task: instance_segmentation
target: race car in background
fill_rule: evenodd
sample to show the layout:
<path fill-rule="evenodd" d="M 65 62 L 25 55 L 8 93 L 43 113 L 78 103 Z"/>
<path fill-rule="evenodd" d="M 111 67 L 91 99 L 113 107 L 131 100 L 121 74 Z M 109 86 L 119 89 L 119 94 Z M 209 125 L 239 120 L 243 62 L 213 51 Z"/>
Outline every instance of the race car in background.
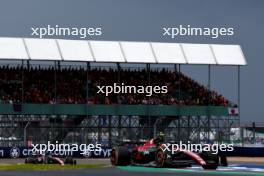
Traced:
<path fill-rule="evenodd" d="M 135 165 L 145 166 L 162 167 L 173 167 L 175 168 L 190 167 L 193 165 L 199 165 L 206 169 L 215 169 L 219 166 L 227 166 L 227 161 L 225 156 L 219 156 L 210 152 L 202 152 L 198 153 L 190 151 L 182 150 L 184 151 L 177 151 L 173 153 L 162 149 L 164 144 L 160 143 L 159 139 L 152 139 L 143 143 L 128 143 L 130 142 L 123 143 L 115 147 L 113 147 L 110 158 L 112 165 L 118 166 Z"/>
<path fill-rule="evenodd" d="M 60 157 L 49 155 L 42 155 L 38 154 L 40 155 L 33 155 L 25 159 L 25 164 L 55 164 L 66 165 L 64 164 L 76 165 L 77 163 L 78 162 L 71 157 L 60 158 Z"/>

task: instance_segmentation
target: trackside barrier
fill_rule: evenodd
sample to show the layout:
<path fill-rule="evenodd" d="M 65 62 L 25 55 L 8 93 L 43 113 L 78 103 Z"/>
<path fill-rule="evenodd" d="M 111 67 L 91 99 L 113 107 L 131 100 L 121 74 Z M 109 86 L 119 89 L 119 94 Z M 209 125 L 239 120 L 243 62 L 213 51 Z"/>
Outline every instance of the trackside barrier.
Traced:
<path fill-rule="evenodd" d="M 264 157 L 264 148 L 262 147 L 234 147 L 234 151 L 230 152 L 219 152 L 219 155 L 232 156 L 251 157 Z M 0 158 L 24 158 L 32 155 L 32 148 L 24 147 L 0 147 Z M 101 148 L 103 149 L 99 151 L 88 151 L 84 153 L 85 152 L 79 151 L 74 151 L 72 152 L 72 156 L 78 158 L 106 158 L 110 157 L 111 149 L 112 148 L 106 147 L 105 148 Z M 54 153 L 53 152 L 54 155 L 63 156 L 68 156 L 67 152 L 62 153 L 64 154 Z"/>
<path fill-rule="evenodd" d="M 101 150 L 89 151 L 84 152 L 82 151 L 75 151 L 71 152 L 65 151 L 56 152 L 52 153 L 52 155 L 63 156 L 72 156 L 78 158 L 106 158 L 110 157 L 111 149 L 112 148 L 102 147 L 102 149 Z M 32 156 L 33 152 L 32 153 L 32 148 L 26 147 L 0 147 L 0 158 L 24 158 L 30 156 Z"/>
<path fill-rule="evenodd" d="M 234 147 L 234 150 L 231 152 L 220 152 L 220 155 L 233 156 L 250 157 L 264 157 L 264 147 Z"/>

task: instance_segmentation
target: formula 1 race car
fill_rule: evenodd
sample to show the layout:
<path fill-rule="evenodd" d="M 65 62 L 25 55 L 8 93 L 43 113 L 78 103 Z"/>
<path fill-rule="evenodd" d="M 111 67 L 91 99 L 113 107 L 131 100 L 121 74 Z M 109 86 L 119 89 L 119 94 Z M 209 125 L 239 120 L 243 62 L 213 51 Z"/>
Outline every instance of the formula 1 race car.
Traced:
<path fill-rule="evenodd" d="M 47 156 L 43 155 L 33 155 L 25 159 L 25 164 L 55 164 L 66 165 L 64 164 L 76 165 L 77 163 L 78 162 L 71 157 L 69 157 L 61 158 L 50 155 Z"/>
<path fill-rule="evenodd" d="M 164 150 L 164 144 L 158 142 L 154 139 L 149 140 L 144 143 L 131 143 L 127 142 L 119 145 L 115 147 L 113 147 L 110 158 L 112 165 L 118 166 L 135 165 L 145 166 L 162 167 L 173 167 L 175 168 L 190 167 L 193 165 L 199 165 L 206 169 L 216 169 L 220 165 L 227 166 L 227 161 L 225 156 L 219 156 L 210 152 L 200 152 L 200 153 L 184 150 L 179 150 L 173 153 L 168 151 Z"/>

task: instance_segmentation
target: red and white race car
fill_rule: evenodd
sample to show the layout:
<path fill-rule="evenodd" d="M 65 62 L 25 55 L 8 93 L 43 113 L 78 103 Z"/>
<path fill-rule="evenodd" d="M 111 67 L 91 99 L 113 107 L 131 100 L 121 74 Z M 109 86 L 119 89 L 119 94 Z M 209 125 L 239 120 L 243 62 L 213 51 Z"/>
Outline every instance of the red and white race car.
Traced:
<path fill-rule="evenodd" d="M 185 167 L 189 167 L 193 165 L 199 165 L 206 169 L 216 169 L 220 165 L 227 166 L 227 161 L 225 156 L 219 156 L 210 152 L 195 152 L 184 150 L 178 150 L 172 153 L 164 149 L 165 145 L 160 143 L 155 140 L 156 139 L 152 139 L 143 143 L 138 143 L 126 142 L 112 148 L 111 156 L 110 158 L 112 165 L 118 166 L 131 165 L 151 166 L 158 167 L 172 167 L 176 168 Z"/>
<path fill-rule="evenodd" d="M 60 158 L 60 157 L 49 155 L 45 156 L 47 155 L 33 155 L 25 159 L 25 163 L 27 164 L 31 163 L 29 164 L 58 164 L 63 165 L 67 164 L 76 165 L 77 163 L 78 162 L 71 157 Z"/>

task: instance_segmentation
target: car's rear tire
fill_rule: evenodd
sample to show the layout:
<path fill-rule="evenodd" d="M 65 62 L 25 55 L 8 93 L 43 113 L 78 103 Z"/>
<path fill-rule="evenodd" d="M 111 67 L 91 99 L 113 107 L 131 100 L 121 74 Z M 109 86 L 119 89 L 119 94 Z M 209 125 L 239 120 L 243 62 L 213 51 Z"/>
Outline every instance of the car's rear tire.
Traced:
<path fill-rule="evenodd" d="M 221 166 L 228 166 L 227 157 L 225 156 L 220 156 L 220 162 Z"/>
<path fill-rule="evenodd" d="M 213 154 L 212 152 L 203 151 L 200 155 L 202 159 L 206 162 L 206 165 L 201 166 L 205 169 L 213 169 L 213 170 L 217 169 L 217 168 L 219 165 L 219 156 L 217 154 Z"/>
<path fill-rule="evenodd" d="M 131 157 L 130 159 L 130 153 L 127 149 L 126 147 L 118 146 L 119 147 L 114 147 L 112 150 L 110 158 L 112 165 L 117 166 L 125 166 L 129 165 L 131 161 L 130 162 Z"/>
<path fill-rule="evenodd" d="M 156 167 L 157 167 L 161 168 L 165 166 L 165 161 L 167 156 L 165 152 L 162 150 L 157 150 L 156 155 L 155 153 L 155 157 Z"/>

